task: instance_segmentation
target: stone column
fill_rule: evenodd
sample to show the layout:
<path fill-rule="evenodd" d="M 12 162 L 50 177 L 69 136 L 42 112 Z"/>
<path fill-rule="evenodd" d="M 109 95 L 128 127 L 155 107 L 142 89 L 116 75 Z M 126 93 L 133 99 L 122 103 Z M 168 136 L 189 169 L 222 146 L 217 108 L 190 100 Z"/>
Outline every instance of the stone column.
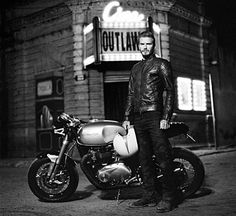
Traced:
<path fill-rule="evenodd" d="M 67 72 L 64 76 L 64 83 L 65 81 L 64 88 L 65 100 L 64 104 L 65 108 L 65 112 L 67 112 L 76 115 L 81 118 L 88 118 L 89 114 L 89 98 L 88 81 L 86 78 L 86 71 L 83 70 L 83 28 L 85 17 L 83 8 L 76 4 L 68 5 L 72 13 L 72 20 L 73 42 L 73 56 L 72 54 L 73 61 L 73 65 L 71 70 Z"/>

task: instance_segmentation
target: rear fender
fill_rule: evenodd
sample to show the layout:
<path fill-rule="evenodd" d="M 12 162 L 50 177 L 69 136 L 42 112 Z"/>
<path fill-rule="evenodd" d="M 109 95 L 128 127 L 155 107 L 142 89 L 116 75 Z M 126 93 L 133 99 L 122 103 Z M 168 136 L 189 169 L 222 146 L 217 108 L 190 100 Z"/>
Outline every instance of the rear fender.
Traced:
<path fill-rule="evenodd" d="M 181 122 L 171 122 L 170 127 L 170 129 L 169 127 L 166 131 L 165 129 L 165 134 L 166 134 L 168 138 L 174 137 L 182 134 L 187 134 L 187 133 L 189 130 L 189 128 L 185 123 Z"/>

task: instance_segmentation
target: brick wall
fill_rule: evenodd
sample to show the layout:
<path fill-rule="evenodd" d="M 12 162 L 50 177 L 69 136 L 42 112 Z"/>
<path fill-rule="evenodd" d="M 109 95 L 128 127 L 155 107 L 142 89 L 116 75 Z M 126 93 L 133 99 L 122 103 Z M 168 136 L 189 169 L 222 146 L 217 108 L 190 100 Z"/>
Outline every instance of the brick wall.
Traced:
<path fill-rule="evenodd" d="M 209 64 L 209 40 L 206 33 L 209 26 L 210 22 L 206 20 L 203 21 L 197 13 L 197 6 L 190 2 L 186 10 L 182 8 L 187 2 L 185 1 L 180 1 L 171 11 L 168 21 L 170 27 L 169 32 L 169 39 L 170 59 L 172 66 L 175 79 L 179 76 L 202 80 L 205 81 L 206 85 L 207 111 L 205 112 L 184 111 L 178 110 L 177 103 L 176 104 L 175 111 L 177 114 L 174 119 L 176 121 L 184 121 L 190 128 L 190 132 L 196 139 L 198 144 L 211 145 L 207 142 L 211 142 L 209 131 L 212 131 L 212 126 L 209 122 L 208 115 L 211 115 L 211 102 L 209 84 L 209 79 L 208 75 L 210 71 Z M 193 14 L 187 9 L 191 9 L 192 5 L 195 9 Z M 178 140 L 179 144 L 184 141 Z"/>
<path fill-rule="evenodd" d="M 35 104 L 35 76 L 60 71 L 65 74 L 66 80 L 67 80 L 71 71 L 73 54 L 73 48 L 71 24 L 71 11 L 64 5 L 60 5 L 50 10 L 42 11 L 37 13 L 37 17 L 35 14 L 29 15 L 23 18 L 17 18 L 9 22 L 13 30 L 14 42 L 7 50 L 6 55 L 6 68 L 9 93 L 8 105 L 9 107 L 9 121 L 8 125 L 9 131 L 8 146 L 9 156 L 18 156 L 22 157 L 32 155 L 35 151 L 36 147 Z"/>

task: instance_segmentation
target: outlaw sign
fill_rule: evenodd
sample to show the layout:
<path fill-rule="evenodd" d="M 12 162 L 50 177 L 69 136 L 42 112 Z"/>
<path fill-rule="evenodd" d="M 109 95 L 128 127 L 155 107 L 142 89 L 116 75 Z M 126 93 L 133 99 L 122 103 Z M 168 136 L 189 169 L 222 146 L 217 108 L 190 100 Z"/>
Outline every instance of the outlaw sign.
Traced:
<path fill-rule="evenodd" d="M 121 29 L 115 30 L 111 30 L 103 29 L 102 32 L 102 52 L 110 52 L 112 53 L 122 51 L 122 52 L 137 51 L 138 49 L 138 36 L 140 32 L 140 31 L 135 30 L 137 31 L 132 30 L 128 31 L 125 31 Z"/>
<path fill-rule="evenodd" d="M 88 25 L 84 27 L 84 67 L 90 64 L 95 63 L 99 64 L 100 62 L 113 61 L 137 61 L 143 59 L 138 49 L 138 37 L 141 32 L 147 29 L 154 32 L 158 44 L 159 38 L 159 32 L 152 28 L 155 26 L 159 28 L 159 26 L 153 23 L 151 16 L 145 21 L 145 15 L 135 10 L 126 10 L 121 7 L 119 1 L 112 1 L 105 6 L 102 16 L 102 20 L 98 17 L 93 17 L 93 22 Z"/>

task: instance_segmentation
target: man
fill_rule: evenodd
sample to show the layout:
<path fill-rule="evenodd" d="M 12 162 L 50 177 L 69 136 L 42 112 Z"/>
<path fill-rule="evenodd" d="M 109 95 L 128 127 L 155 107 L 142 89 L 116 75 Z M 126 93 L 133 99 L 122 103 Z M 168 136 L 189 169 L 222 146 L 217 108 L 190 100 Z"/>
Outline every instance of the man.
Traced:
<path fill-rule="evenodd" d="M 143 60 L 134 65 L 131 71 L 127 103 L 123 125 L 126 128 L 130 126 L 129 118 L 132 111 L 134 118 L 134 126 L 139 146 L 139 156 L 143 177 L 143 186 L 144 192 L 142 198 L 131 204 L 130 207 L 138 207 L 153 206 L 157 204 L 157 212 L 164 212 L 171 211 L 174 207 L 174 202 L 176 190 L 173 174 L 172 148 L 165 134 L 165 130 L 170 127 L 169 122 L 172 115 L 175 94 L 171 67 L 169 62 L 161 58 L 157 58 L 154 53 L 155 43 L 155 38 L 151 32 L 145 31 L 140 34 L 138 42 L 139 49 L 143 57 Z M 164 176 L 161 186 L 156 185 L 156 178 L 154 164 L 152 158 L 154 154 L 163 170 Z M 163 95 L 164 91 L 166 92 L 164 102 L 163 99 Z"/>

